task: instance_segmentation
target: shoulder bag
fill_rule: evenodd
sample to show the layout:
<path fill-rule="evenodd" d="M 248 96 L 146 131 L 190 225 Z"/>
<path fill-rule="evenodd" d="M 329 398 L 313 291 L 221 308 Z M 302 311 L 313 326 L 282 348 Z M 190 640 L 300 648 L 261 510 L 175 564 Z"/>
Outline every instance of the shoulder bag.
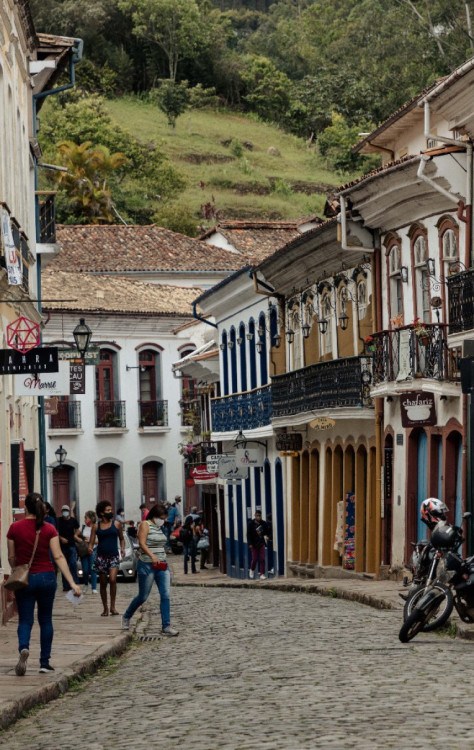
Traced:
<path fill-rule="evenodd" d="M 35 555 L 41 529 L 36 532 L 36 538 L 31 557 L 29 563 L 16 566 L 13 568 L 7 580 L 4 584 L 4 588 L 8 590 L 14 591 L 28 587 L 29 579 L 29 571 Z"/>

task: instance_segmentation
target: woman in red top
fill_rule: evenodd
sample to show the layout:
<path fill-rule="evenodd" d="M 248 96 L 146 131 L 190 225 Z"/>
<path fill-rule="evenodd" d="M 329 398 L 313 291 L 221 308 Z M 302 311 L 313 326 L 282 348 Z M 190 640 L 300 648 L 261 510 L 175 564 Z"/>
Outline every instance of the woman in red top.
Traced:
<path fill-rule="evenodd" d="M 29 570 L 29 582 L 26 588 L 15 591 L 16 602 L 19 616 L 18 629 L 19 650 L 20 656 L 14 672 L 19 676 L 25 675 L 29 652 L 30 637 L 33 624 L 35 603 L 38 605 L 38 621 L 40 628 L 40 673 L 49 673 L 55 670 L 49 664 L 53 637 L 52 611 L 56 589 L 56 576 L 51 555 L 77 597 L 81 595 L 81 589 L 74 581 L 60 547 L 58 533 L 54 525 L 44 522 L 45 508 L 41 495 L 37 493 L 30 493 L 25 500 L 26 511 L 25 518 L 12 524 L 7 532 L 8 558 L 11 567 L 29 563 L 34 547 L 37 532 L 39 532 L 37 547 Z"/>

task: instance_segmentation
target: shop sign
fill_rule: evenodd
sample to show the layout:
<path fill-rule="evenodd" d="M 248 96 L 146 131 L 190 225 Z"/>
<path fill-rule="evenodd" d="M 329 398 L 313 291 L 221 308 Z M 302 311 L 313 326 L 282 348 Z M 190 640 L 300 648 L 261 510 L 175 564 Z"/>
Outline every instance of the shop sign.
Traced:
<path fill-rule="evenodd" d="M 11 374 L 58 373 L 58 351 L 56 347 L 39 347 L 25 353 L 21 353 L 10 349 L 0 349 L 0 374 Z"/>
<path fill-rule="evenodd" d="M 436 419 L 435 398 L 433 393 L 411 391 L 413 392 L 407 392 L 400 396 L 401 414 L 402 427 L 428 426 L 432 426 L 436 425 Z"/>
<path fill-rule="evenodd" d="M 39 324 L 23 316 L 21 316 L 7 326 L 7 343 L 10 348 L 23 353 L 28 351 L 40 345 L 41 341 L 40 328 Z"/>
<path fill-rule="evenodd" d="M 81 363 L 81 364 L 69 364 L 70 380 L 70 395 L 79 394 L 85 394 L 85 365 Z"/>
<path fill-rule="evenodd" d="M 18 375 L 14 376 L 14 387 L 15 395 L 20 396 L 51 396 L 70 395 L 69 370 L 69 363 L 60 363 L 58 372 L 50 374 L 38 373 L 39 374 Z"/>
<path fill-rule="evenodd" d="M 56 415 L 58 412 L 58 396 L 52 396 L 54 397 L 45 398 L 44 403 L 44 415 Z"/>
<path fill-rule="evenodd" d="M 237 466 L 260 467 L 264 466 L 265 454 L 264 446 L 259 446 L 255 448 L 237 448 L 235 451 L 235 458 Z"/>
<path fill-rule="evenodd" d="M 206 461 L 207 471 L 210 473 L 217 473 L 219 465 L 220 459 L 225 456 L 222 454 L 214 454 L 206 457 Z"/>
<path fill-rule="evenodd" d="M 218 473 L 219 478 L 226 480 L 246 479 L 248 475 L 248 466 L 238 466 L 234 455 L 220 457 L 221 458 L 219 462 Z"/>
<path fill-rule="evenodd" d="M 298 451 L 302 450 L 303 441 L 303 437 L 301 433 L 278 433 L 276 439 L 276 451 Z"/>
<path fill-rule="evenodd" d="M 59 349 L 59 359 L 72 361 L 77 360 L 80 362 L 84 361 L 85 365 L 99 365 L 100 349 L 97 347 L 90 347 L 84 354 L 83 361 L 78 350 L 74 348 L 66 349 Z"/>
<path fill-rule="evenodd" d="M 309 426 L 314 429 L 320 430 L 324 430 L 329 429 L 335 426 L 337 422 L 333 419 L 328 417 L 317 417 L 309 423 Z"/>
<path fill-rule="evenodd" d="M 189 472 L 189 476 L 194 480 L 195 484 L 204 484 L 212 482 L 213 483 L 215 482 L 218 476 L 217 472 L 210 472 L 208 469 L 206 464 L 200 464 L 200 465 L 192 467 Z"/>

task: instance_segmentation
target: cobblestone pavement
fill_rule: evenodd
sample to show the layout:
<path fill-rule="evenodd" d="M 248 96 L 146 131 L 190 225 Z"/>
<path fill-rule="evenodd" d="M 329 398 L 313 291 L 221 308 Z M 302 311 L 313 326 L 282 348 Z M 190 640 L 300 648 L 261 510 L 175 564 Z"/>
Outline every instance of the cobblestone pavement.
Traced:
<path fill-rule="evenodd" d="M 86 682 L 81 689 L 49 704 L 0 734 L 0 747 L 10 750 L 138 750 L 192 748 L 200 750 L 279 750 L 350 749 L 465 750 L 474 746 L 474 731 L 469 695 L 474 665 L 474 644 L 434 634 L 421 635 L 405 646 L 398 641 L 400 613 L 331 598 L 261 589 L 256 582 L 255 589 L 173 588 L 173 624 L 182 631 L 178 638 L 160 639 L 155 598 L 151 598 L 144 637 L 150 640 L 137 643 L 113 668 L 106 669 Z"/>

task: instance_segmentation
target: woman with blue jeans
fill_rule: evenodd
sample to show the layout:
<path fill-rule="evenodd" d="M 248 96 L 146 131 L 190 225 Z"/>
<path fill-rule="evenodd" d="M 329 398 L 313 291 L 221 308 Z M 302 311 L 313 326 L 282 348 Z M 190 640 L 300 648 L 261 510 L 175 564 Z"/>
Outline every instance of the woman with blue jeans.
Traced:
<path fill-rule="evenodd" d="M 33 626 L 35 604 L 38 609 L 37 617 L 40 628 L 40 673 L 55 672 L 50 663 L 51 651 L 54 631 L 52 617 L 53 606 L 57 583 L 52 557 L 76 596 L 81 596 L 81 590 L 72 577 L 66 559 L 62 553 L 56 528 L 51 524 L 44 522 L 45 508 L 42 497 L 37 493 L 30 493 L 25 500 L 26 513 L 23 519 L 12 524 L 7 532 L 8 558 L 11 568 L 31 562 L 27 587 L 15 591 L 15 595 L 19 618 L 18 626 L 19 658 L 14 671 L 19 677 L 25 674 L 29 652 L 31 631 Z"/>
<path fill-rule="evenodd" d="M 136 611 L 148 598 L 155 582 L 160 596 L 160 608 L 162 624 L 162 633 L 167 636 L 177 636 L 179 632 L 170 626 L 170 572 L 166 557 L 167 538 L 164 532 L 163 526 L 167 517 L 167 510 L 163 504 L 159 503 L 150 509 L 146 520 L 141 522 L 138 530 L 139 556 L 137 567 L 138 584 L 139 588 L 138 593 L 129 605 L 122 618 L 122 629 L 126 630 L 130 629 L 130 621 Z"/>

